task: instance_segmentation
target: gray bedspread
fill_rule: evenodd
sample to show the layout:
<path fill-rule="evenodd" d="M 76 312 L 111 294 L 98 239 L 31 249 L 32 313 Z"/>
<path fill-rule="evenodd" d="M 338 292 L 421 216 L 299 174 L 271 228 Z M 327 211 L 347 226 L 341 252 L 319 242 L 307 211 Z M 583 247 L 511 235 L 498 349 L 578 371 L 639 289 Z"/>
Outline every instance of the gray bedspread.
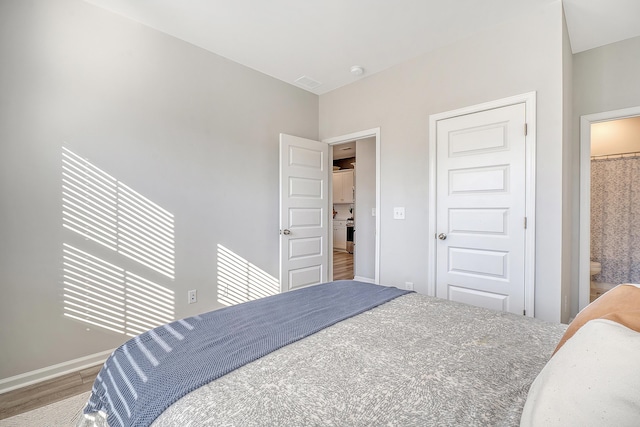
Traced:
<path fill-rule="evenodd" d="M 519 316 L 501 313 L 416 294 L 408 294 L 330 327 L 248 364 L 190 393 L 172 405 L 152 425 L 156 427 L 183 426 L 517 426 L 530 384 L 547 361 L 566 327 Z"/>
<path fill-rule="evenodd" d="M 321 284 L 213 311 L 160 326 L 133 338 L 115 350 L 105 362 L 92 387 L 92 394 L 83 413 L 90 414 L 105 412 L 110 426 L 148 427 L 166 408 L 190 392 L 278 349 L 306 337 L 338 322 L 366 311 L 409 292 L 405 290 L 354 281 L 344 280 Z"/>

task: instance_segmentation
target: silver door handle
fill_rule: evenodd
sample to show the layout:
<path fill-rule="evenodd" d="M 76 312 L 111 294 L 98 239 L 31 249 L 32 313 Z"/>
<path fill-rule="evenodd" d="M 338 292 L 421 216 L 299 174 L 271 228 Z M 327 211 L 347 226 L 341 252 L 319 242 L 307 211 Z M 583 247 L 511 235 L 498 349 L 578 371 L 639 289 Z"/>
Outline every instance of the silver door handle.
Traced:
<path fill-rule="evenodd" d="M 445 233 L 441 233 L 438 235 L 438 239 L 442 240 L 446 240 L 447 236 Z"/>
<path fill-rule="evenodd" d="M 290 235 L 291 233 L 292 232 L 288 229 L 284 229 L 282 232 L 282 234 L 286 235 Z"/>

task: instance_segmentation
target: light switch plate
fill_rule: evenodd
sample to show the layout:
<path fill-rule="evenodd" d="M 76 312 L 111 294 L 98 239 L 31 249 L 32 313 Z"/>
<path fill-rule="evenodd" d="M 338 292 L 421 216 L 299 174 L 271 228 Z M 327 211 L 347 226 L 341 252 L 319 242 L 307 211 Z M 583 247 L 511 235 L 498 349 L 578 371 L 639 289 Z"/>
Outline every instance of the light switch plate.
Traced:
<path fill-rule="evenodd" d="M 393 217 L 394 219 L 403 220 L 405 219 L 405 208 L 403 207 L 394 207 L 393 213 Z"/>

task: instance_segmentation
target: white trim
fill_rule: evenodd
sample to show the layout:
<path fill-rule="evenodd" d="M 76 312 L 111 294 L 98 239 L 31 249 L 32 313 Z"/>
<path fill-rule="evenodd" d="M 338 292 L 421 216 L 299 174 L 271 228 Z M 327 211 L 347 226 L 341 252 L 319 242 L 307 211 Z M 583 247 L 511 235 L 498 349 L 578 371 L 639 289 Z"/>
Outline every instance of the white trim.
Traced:
<path fill-rule="evenodd" d="M 376 150 L 376 212 L 375 227 L 376 231 L 375 240 L 375 265 L 374 269 L 375 279 L 374 283 L 379 284 L 380 280 L 380 211 L 381 213 L 380 205 L 381 201 L 380 192 L 381 187 L 380 183 L 381 169 L 381 146 L 380 127 L 340 136 L 325 139 L 322 141 L 332 145 L 363 139 L 375 136 Z M 332 195 L 332 183 L 330 183 L 329 194 Z M 330 247 L 332 247 L 332 233 L 330 233 Z M 330 158 L 332 158 L 332 154 L 330 149 Z M 332 271 L 332 262 L 331 269 Z"/>
<path fill-rule="evenodd" d="M 355 276 L 353 280 L 367 283 L 376 284 L 376 283 L 375 279 L 367 278 L 359 276 Z"/>
<path fill-rule="evenodd" d="M 590 303 L 590 190 L 591 169 L 590 166 L 591 144 L 591 123 L 620 119 L 637 116 L 640 116 L 640 106 L 580 116 L 580 212 L 579 249 L 578 302 L 580 311 Z"/>
<path fill-rule="evenodd" d="M 108 350 L 61 363 L 10 377 L 0 380 L 0 394 L 31 385 L 54 378 L 98 365 L 103 363 L 114 350 Z"/>
<path fill-rule="evenodd" d="M 525 212 L 528 221 L 525 233 L 525 303 L 526 315 L 533 317 L 535 312 L 535 207 L 536 157 L 536 128 L 536 91 L 518 95 L 442 113 L 434 114 L 429 116 L 429 206 L 428 214 L 429 218 L 428 237 L 428 282 L 427 291 L 428 295 L 435 296 L 436 284 L 436 200 L 436 166 L 436 129 L 437 121 L 487 110 L 523 103 L 525 104 L 525 118 L 527 125 L 525 171 Z"/>

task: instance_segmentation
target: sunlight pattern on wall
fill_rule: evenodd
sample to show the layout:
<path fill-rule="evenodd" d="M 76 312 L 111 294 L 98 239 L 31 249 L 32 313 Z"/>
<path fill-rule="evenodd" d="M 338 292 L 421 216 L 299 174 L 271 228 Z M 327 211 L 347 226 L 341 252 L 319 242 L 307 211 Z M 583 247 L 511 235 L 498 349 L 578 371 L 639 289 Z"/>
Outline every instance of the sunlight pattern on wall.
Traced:
<path fill-rule="evenodd" d="M 64 243 L 63 256 L 64 315 L 79 321 L 127 335 L 134 336 L 155 327 L 174 320 L 174 293 L 170 290 L 70 245 Z"/>
<path fill-rule="evenodd" d="M 275 278 L 222 245 L 218 243 L 217 248 L 217 275 L 218 279 L 217 294 L 218 302 L 228 306 L 261 298 L 279 293 L 280 289 L 279 281 Z"/>
<path fill-rule="evenodd" d="M 117 180 L 79 157 L 63 147 L 63 198 L 63 226 L 112 250 L 117 251 Z"/>
<path fill-rule="evenodd" d="M 130 272 L 125 272 L 126 314 L 126 326 L 127 334 L 132 335 L 141 333 L 147 330 L 174 320 L 175 316 L 174 309 L 174 293 L 173 291 L 134 274 Z"/>
<path fill-rule="evenodd" d="M 123 184 L 118 182 L 118 249 L 120 253 L 136 261 L 169 277 L 174 279 L 174 232 L 173 215 L 142 196 Z"/>
<path fill-rule="evenodd" d="M 64 228 L 85 238 L 78 248 L 65 243 L 63 249 L 63 274 L 64 316 L 115 332 L 133 336 L 175 319 L 175 300 L 173 291 L 137 273 L 152 273 L 146 267 L 160 274 L 156 278 L 175 279 L 174 242 L 174 219 L 172 214 L 73 152 L 62 147 L 62 222 Z M 111 263 L 95 255 L 98 248 L 95 243 L 120 255 L 109 256 Z M 123 256 L 135 262 L 126 264 Z M 128 265 L 126 270 L 117 264 Z"/>
<path fill-rule="evenodd" d="M 118 267 L 64 243 L 63 256 L 64 312 L 65 316 L 120 333 L 125 333 L 125 302 L 124 269 Z"/>
<path fill-rule="evenodd" d="M 63 226 L 85 237 L 125 256 L 172 279 L 174 278 L 174 220 L 172 214 L 63 146 Z"/>

